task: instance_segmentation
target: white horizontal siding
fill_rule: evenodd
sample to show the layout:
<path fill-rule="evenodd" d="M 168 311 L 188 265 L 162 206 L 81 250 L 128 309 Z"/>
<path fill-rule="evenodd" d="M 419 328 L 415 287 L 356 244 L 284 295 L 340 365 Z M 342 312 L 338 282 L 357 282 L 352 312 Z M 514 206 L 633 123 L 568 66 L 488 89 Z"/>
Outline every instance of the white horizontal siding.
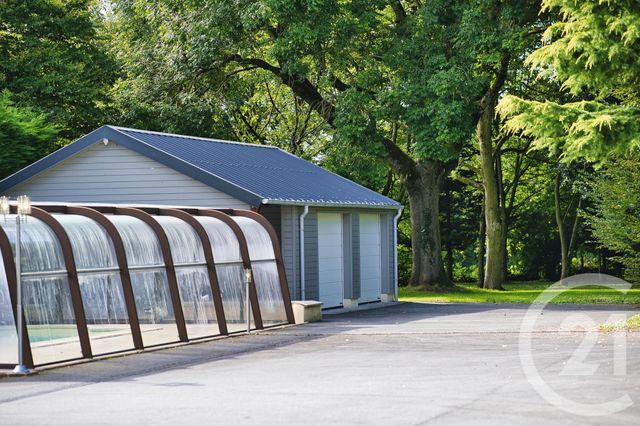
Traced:
<path fill-rule="evenodd" d="M 233 208 L 249 208 L 249 205 L 213 188 L 133 151 L 113 143 L 106 146 L 101 143 L 97 143 L 78 154 L 20 184 L 8 191 L 8 195 L 15 196 L 23 194 L 31 196 L 33 201 L 104 203 L 130 203 Z"/>

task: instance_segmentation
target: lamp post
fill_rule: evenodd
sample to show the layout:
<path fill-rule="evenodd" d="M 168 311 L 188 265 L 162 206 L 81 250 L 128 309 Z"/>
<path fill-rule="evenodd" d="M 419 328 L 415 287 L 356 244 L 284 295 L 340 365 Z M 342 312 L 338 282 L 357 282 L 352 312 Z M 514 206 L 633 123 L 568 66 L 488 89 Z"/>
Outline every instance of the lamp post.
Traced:
<path fill-rule="evenodd" d="M 16 272 L 17 298 L 17 318 L 16 318 L 18 337 L 18 363 L 12 371 L 17 374 L 28 374 L 30 370 L 26 366 L 24 362 L 23 339 L 23 319 L 22 296 L 21 252 L 21 224 L 27 220 L 27 216 L 31 213 L 31 200 L 27 195 L 17 196 L 16 217 L 16 239 L 15 248 L 16 262 L 15 266 Z M 10 203 L 9 198 L 4 196 L 0 198 L 0 212 L 6 219 L 6 215 L 10 214 Z"/>
<path fill-rule="evenodd" d="M 246 311 L 246 321 L 247 333 L 250 333 L 251 310 L 250 303 L 250 285 L 252 274 L 252 270 L 246 267 L 244 271 L 245 273 L 246 295 L 245 313 Z"/>

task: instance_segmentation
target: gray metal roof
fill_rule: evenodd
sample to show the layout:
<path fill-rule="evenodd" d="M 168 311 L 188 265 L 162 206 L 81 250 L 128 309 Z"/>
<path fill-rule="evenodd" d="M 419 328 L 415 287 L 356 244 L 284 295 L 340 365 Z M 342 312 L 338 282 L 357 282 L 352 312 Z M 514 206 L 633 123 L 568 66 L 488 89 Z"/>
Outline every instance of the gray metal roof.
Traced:
<path fill-rule="evenodd" d="M 401 207 L 399 203 L 340 176 L 275 147 L 146 131 L 113 126 L 104 126 L 57 151 L 0 182 L 0 193 L 28 179 L 46 169 L 76 154 L 99 140 L 105 138 L 140 153 L 180 172 L 255 206 L 262 204 L 280 204 L 393 208 Z"/>

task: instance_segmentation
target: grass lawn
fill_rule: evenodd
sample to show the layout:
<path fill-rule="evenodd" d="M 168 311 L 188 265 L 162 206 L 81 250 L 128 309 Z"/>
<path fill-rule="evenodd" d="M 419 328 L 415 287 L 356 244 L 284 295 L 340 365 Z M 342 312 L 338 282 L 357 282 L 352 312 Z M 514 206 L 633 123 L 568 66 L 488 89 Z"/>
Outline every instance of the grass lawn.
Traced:
<path fill-rule="evenodd" d="M 600 328 L 603 331 L 610 331 L 625 330 L 640 331 L 640 313 L 639 315 L 635 315 L 631 317 L 625 322 L 614 323 L 601 325 Z"/>
<path fill-rule="evenodd" d="M 554 283 L 539 281 L 533 282 L 511 282 L 504 285 L 505 291 L 478 289 L 475 284 L 467 283 L 458 284 L 455 288 L 447 292 L 427 292 L 413 287 L 399 287 L 399 301 L 469 303 L 532 303 L 542 291 Z M 553 290 L 557 295 L 550 303 L 600 304 L 640 304 L 640 288 L 632 288 L 625 294 L 612 289 L 595 286 L 587 286 L 568 290 Z"/>

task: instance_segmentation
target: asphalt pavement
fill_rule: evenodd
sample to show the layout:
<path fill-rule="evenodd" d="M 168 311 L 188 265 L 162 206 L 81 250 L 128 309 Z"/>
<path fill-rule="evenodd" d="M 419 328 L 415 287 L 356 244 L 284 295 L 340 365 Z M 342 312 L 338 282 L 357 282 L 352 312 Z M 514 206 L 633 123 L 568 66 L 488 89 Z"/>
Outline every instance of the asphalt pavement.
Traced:
<path fill-rule="evenodd" d="M 0 425 L 175 424 L 307 424 L 446 424 L 619 425 L 640 423 L 640 333 L 599 333 L 597 325 L 639 312 L 637 308 L 625 306 L 553 306 L 541 312 L 532 312 L 522 305 L 404 303 L 380 309 L 326 316 L 322 322 L 273 330 L 42 371 L 36 376 L 0 379 Z M 524 318 L 531 320 L 530 327 L 522 329 Z"/>

